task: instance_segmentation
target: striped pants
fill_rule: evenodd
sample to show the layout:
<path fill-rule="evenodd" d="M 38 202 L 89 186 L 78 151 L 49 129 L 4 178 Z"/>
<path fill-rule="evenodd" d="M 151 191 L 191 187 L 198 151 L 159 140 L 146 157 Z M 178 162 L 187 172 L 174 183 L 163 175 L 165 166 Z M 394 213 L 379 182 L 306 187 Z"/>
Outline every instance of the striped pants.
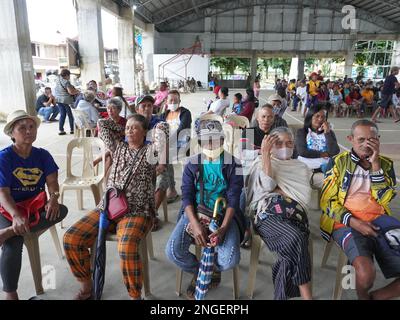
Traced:
<path fill-rule="evenodd" d="M 125 217 L 117 222 L 111 222 L 109 231 L 116 231 L 118 239 L 118 251 L 120 258 L 120 265 L 123 276 L 124 283 L 130 296 L 135 299 L 140 298 L 143 280 L 142 271 L 142 264 L 139 252 L 139 247 L 140 241 L 144 240 L 152 225 L 152 219 L 149 217 Z M 85 216 L 68 229 L 64 236 L 64 248 L 67 259 L 73 274 L 80 282 L 91 280 L 90 254 L 88 250 L 92 248 L 98 234 L 100 216 L 98 211 L 91 211 Z"/>
<path fill-rule="evenodd" d="M 295 222 L 291 220 L 285 219 L 280 216 L 270 215 L 265 219 L 257 221 L 255 225 L 255 229 L 266 244 L 269 250 L 277 254 L 277 260 L 273 266 L 272 270 L 272 274 L 274 286 L 274 300 L 286 300 L 291 298 L 300 296 L 299 285 L 305 284 L 311 281 L 311 262 L 308 247 L 309 232 L 302 225 L 301 227 Z"/>

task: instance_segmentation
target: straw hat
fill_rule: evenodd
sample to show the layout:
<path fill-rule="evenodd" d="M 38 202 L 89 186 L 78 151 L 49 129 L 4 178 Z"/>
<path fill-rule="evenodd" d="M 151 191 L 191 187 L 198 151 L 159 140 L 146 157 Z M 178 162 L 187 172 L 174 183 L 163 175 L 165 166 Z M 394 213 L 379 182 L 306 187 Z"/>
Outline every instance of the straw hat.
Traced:
<path fill-rule="evenodd" d="M 26 119 L 30 119 L 34 121 L 39 128 L 41 121 L 37 116 L 32 116 L 27 113 L 23 110 L 16 110 L 8 115 L 7 120 L 7 122 L 4 128 L 4 133 L 9 136 L 11 137 L 12 135 L 12 130 L 15 123 L 20 120 Z"/>

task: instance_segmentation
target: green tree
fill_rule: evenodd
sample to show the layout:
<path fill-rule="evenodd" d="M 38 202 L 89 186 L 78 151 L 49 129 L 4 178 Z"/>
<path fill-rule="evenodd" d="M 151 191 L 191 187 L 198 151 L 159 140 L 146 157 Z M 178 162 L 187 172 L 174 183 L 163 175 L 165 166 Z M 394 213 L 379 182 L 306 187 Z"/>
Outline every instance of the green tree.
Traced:
<path fill-rule="evenodd" d="M 393 41 L 360 41 L 356 43 L 355 49 L 356 51 L 354 61 L 357 65 L 366 67 L 371 66 L 380 66 L 390 65 L 391 61 L 391 53 L 393 49 Z M 382 68 L 384 73 L 389 68 Z"/>
<path fill-rule="evenodd" d="M 321 70 L 323 75 L 328 78 L 330 78 L 331 70 L 331 61 L 332 63 L 331 59 L 327 59 L 323 61 L 322 66 L 322 70 Z"/>
<path fill-rule="evenodd" d="M 282 71 L 283 75 L 288 75 L 290 71 L 291 59 L 289 58 L 274 58 L 270 59 L 270 64 L 271 66 L 275 71 L 280 70 Z"/>
<path fill-rule="evenodd" d="M 259 59 L 259 64 L 258 69 L 260 69 L 264 70 L 265 74 L 265 79 L 268 79 L 268 71 L 270 64 L 270 60 L 268 59 Z"/>
<path fill-rule="evenodd" d="M 243 72 L 249 72 L 250 70 L 250 59 L 245 58 L 227 57 L 213 57 L 210 62 L 212 66 L 216 67 L 221 69 L 222 73 L 226 75 L 230 75 L 234 74 L 236 69 L 238 69 Z"/>
<path fill-rule="evenodd" d="M 311 57 L 310 58 L 306 58 L 305 60 L 305 64 L 308 68 L 309 70 L 313 70 L 315 66 L 317 63 L 318 59 Z"/>

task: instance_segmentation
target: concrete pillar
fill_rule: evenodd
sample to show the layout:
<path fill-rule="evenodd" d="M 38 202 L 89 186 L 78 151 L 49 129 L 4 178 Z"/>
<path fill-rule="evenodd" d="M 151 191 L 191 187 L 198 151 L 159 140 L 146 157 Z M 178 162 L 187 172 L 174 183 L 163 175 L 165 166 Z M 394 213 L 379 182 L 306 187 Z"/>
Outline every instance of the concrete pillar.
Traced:
<path fill-rule="evenodd" d="M 154 61 L 153 63 L 154 49 L 155 28 L 154 24 L 146 24 L 146 28 L 143 32 L 142 47 L 144 66 L 144 76 L 146 84 L 150 86 L 150 83 L 155 81 L 160 82 L 160 78 L 155 80 L 154 73 Z"/>
<path fill-rule="evenodd" d="M 202 48 L 204 53 L 210 53 L 211 49 L 211 43 L 212 39 L 211 30 L 212 18 L 210 17 L 205 17 L 204 20 L 204 27 L 203 44 L 203 48 Z"/>
<path fill-rule="evenodd" d="M 1 23 L 0 34 L 0 68 L 2 75 L 0 78 L 0 93 L 1 99 L 0 112 L 7 114 L 19 109 L 25 110 L 32 115 L 36 115 L 35 106 L 36 97 L 30 35 L 29 30 L 27 8 L 25 0 L 2 0 L 0 3 L 0 19 Z"/>
<path fill-rule="evenodd" d="M 303 58 L 298 58 L 297 77 L 297 79 L 303 79 L 304 77 L 305 61 L 305 59 Z"/>
<path fill-rule="evenodd" d="M 400 68 L 400 40 L 394 42 L 393 53 L 391 62 L 391 66 L 399 66 Z"/>
<path fill-rule="evenodd" d="M 256 77 L 257 75 L 257 61 L 258 59 L 256 51 L 253 50 L 251 60 L 251 74 L 250 87 L 252 88 Z"/>
<path fill-rule="evenodd" d="M 263 50 L 263 35 L 264 34 L 260 33 L 260 29 L 261 19 L 262 19 L 261 15 L 262 9 L 261 11 L 261 6 L 254 6 L 253 9 L 252 33 L 252 42 L 251 49 L 254 50 Z"/>
<path fill-rule="evenodd" d="M 135 79 L 136 75 L 135 70 L 135 57 L 134 18 L 134 11 L 130 8 L 121 8 L 120 12 L 120 16 L 118 18 L 118 54 L 119 72 L 120 82 L 124 89 L 124 93 L 130 95 L 135 95 Z"/>
<path fill-rule="evenodd" d="M 298 41 L 298 43 L 297 47 L 298 47 L 300 51 L 307 51 L 309 42 L 307 41 L 308 39 L 309 28 L 310 14 L 310 8 L 308 7 L 304 7 L 301 12 L 302 16 L 301 17 L 301 26 L 300 41 Z"/>
<path fill-rule="evenodd" d="M 104 49 L 102 33 L 101 4 L 101 0 L 77 0 L 77 20 L 78 26 L 79 48 L 81 59 L 81 81 L 84 86 L 88 81 L 93 80 L 104 83 L 105 78 L 104 69 Z"/>
<path fill-rule="evenodd" d="M 347 75 L 349 79 L 350 78 L 352 77 L 352 70 L 354 59 L 354 51 L 350 50 L 346 53 L 345 62 L 344 75 Z"/>

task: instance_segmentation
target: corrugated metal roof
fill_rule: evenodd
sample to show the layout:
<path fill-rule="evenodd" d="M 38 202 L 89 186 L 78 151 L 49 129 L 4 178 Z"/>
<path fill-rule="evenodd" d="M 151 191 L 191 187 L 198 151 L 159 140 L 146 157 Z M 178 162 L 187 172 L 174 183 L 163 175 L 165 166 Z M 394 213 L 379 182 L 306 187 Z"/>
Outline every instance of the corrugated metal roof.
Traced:
<path fill-rule="evenodd" d="M 400 0 L 278 0 L 177 0 L 112 0 L 122 6 L 131 6 L 136 5 L 136 14 L 140 16 L 145 22 L 155 24 L 156 29 L 160 31 L 170 31 L 207 16 L 211 16 L 216 13 L 230 10 L 258 5 L 294 5 L 299 7 L 306 6 L 336 10 L 340 12 L 343 5 L 351 5 L 355 7 L 357 11 L 357 17 L 371 22 L 386 29 L 394 31 L 400 31 Z"/>

